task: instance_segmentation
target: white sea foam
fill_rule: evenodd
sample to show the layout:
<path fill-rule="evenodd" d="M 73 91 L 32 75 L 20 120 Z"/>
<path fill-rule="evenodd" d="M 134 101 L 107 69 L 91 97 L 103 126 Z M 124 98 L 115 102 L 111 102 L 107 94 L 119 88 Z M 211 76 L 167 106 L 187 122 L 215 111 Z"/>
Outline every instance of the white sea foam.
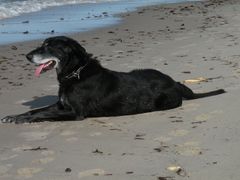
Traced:
<path fill-rule="evenodd" d="M 21 15 L 21 14 L 26 13 L 34 12 L 39 11 L 45 8 L 56 6 L 68 5 L 72 4 L 91 3 L 98 3 L 112 1 L 118 1 L 116 0 L 0 0 L 0 19 L 8 18 Z"/>

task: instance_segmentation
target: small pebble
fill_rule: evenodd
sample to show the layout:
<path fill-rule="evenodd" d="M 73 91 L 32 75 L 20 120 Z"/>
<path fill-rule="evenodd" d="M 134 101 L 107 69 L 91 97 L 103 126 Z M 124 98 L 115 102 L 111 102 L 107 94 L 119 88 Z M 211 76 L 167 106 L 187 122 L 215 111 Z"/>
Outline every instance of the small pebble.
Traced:
<path fill-rule="evenodd" d="M 72 171 L 71 168 L 66 168 L 65 171 L 66 173 L 70 173 Z"/>

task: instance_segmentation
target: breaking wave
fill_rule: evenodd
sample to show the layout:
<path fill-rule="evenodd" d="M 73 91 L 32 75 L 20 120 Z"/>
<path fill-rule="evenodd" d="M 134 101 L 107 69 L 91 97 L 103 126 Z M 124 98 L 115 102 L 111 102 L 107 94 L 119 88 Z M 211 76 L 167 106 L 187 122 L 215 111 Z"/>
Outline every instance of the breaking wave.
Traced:
<path fill-rule="evenodd" d="M 116 0 L 0 0 L 0 19 L 8 18 L 21 15 L 21 14 L 26 13 L 34 12 L 39 11 L 45 8 L 56 6 L 70 5 L 72 4 L 91 3 L 98 3 L 105 2 L 118 1 Z"/>

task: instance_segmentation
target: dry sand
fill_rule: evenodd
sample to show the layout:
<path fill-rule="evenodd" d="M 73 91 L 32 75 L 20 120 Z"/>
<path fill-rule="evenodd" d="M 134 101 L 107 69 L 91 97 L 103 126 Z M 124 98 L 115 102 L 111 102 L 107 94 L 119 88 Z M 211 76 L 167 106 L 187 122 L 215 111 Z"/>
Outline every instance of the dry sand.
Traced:
<path fill-rule="evenodd" d="M 100 118 L 90 118 L 80 122 L 48 122 L 22 125 L 0 124 L 0 180 L 24 179 L 49 180 L 75 179 L 126 180 L 176 180 L 180 179 L 203 180 L 238 180 L 240 175 L 239 167 L 240 135 L 239 109 L 240 105 L 240 87 L 239 83 L 240 73 L 239 65 L 240 51 L 240 2 L 229 0 L 186 3 L 147 7 L 132 13 L 120 15 L 124 18 L 120 25 L 96 30 L 90 32 L 73 35 L 87 50 L 99 58 L 103 66 L 120 71 L 128 71 L 135 68 L 154 68 L 170 75 L 176 80 L 180 81 L 202 77 L 208 80 L 203 82 L 187 85 L 197 92 L 202 92 L 219 88 L 223 88 L 227 90 L 226 94 L 213 97 L 184 102 L 182 107 L 167 111 L 149 113 L 131 116 Z M 56 95 L 58 87 L 54 70 L 45 74 L 38 78 L 33 77 L 34 67 L 25 60 L 24 54 L 39 45 L 40 41 L 14 44 L 0 47 L 0 61 L 1 65 L 0 80 L 0 119 L 6 115 L 19 113 L 52 103 L 56 100 Z"/>

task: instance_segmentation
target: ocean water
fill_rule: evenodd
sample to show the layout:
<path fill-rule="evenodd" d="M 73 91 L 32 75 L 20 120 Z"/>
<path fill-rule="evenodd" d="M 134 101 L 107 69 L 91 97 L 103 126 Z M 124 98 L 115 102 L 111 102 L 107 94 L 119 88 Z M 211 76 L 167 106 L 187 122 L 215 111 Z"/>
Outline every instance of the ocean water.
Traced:
<path fill-rule="evenodd" d="M 113 0 L 0 0 L 0 19 L 7 18 L 15 16 L 18 16 L 24 13 L 27 13 L 39 11 L 45 8 L 51 7 L 58 6 L 73 4 L 93 3 L 98 3 L 110 1 L 115 1 Z M 118 0 L 114 0 L 116 1 Z"/>
<path fill-rule="evenodd" d="M 0 0 L 0 44 L 5 44 L 23 41 L 34 40 L 56 35 L 66 35 L 72 33 L 87 31 L 92 29 L 111 25 L 119 22 L 121 19 L 114 15 L 119 13 L 132 11 L 139 7 L 150 5 L 165 3 L 172 3 L 185 1 L 189 0 L 117 0 Z"/>

